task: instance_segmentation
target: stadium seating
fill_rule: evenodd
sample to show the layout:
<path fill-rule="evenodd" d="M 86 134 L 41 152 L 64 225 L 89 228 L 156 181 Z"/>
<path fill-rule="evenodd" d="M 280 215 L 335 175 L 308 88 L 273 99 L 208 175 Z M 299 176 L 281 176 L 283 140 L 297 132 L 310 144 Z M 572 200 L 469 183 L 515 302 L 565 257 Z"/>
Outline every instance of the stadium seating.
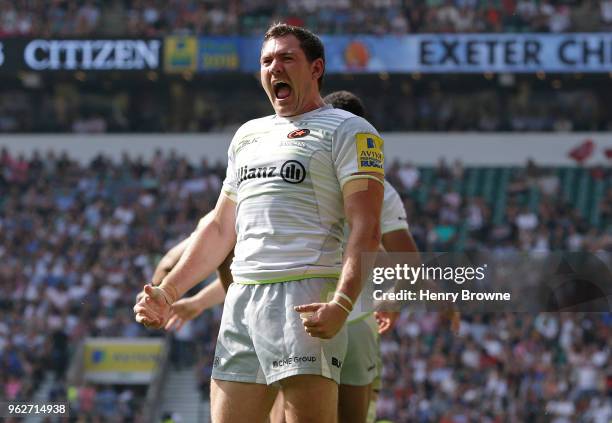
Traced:
<path fill-rule="evenodd" d="M 449 0 L 445 1 L 400 0 L 349 2 L 331 2 L 323 0 L 312 0 L 306 3 L 295 1 L 286 3 L 269 0 L 245 0 L 237 7 L 233 2 L 209 1 L 204 5 L 195 0 L 175 0 L 170 9 L 160 0 L 147 2 L 135 1 L 102 2 L 88 1 L 74 3 L 45 0 L 36 0 L 18 6 L 6 1 L 0 23 L 0 36 L 42 36 L 107 35 L 111 34 L 160 36 L 175 33 L 224 35 L 261 33 L 273 19 L 285 20 L 293 24 L 305 25 L 319 33 L 395 33 L 475 32 L 559 32 L 602 31 L 610 28 L 608 1 L 596 2 L 541 2 L 534 0 L 491 2 Z"/>
<path fill-rule="evenodd" d="M 44 370 L 54 368 L 56 379 L 62 381 L 76 339 L 86 336 L 151 336 L 131 319 L 134 296 L 149 277 L 161 254 L 188 234 L 199 217 L 214 204 L 224 168 L 190 165 L 185 158 L 158 153 L 150 164 L 127 156 L 118 164 L 99 156 L 86 167 L 64 155 L 51 153 L 19 158 L 4 149 L 0 155 L 0 258 L 4 266 L 0 271 L 0 399 L 29 399 L 44 378 Z M 610 314 L 542 317 L 505 314 L 465 316 L 465 336 L 456 339 L 440 328 L 436 315 L 403 315 L 394 335 L 382 343 L 385 360 L 384 387 L 379 405 L 380 416 L 397 421 L 452 421 L 453 416 L 469 415 L 468 420 L 495 421 L 495 416 L 517 415 L 518 421 L 529 421 L 524 413 L 550 409 L 554 415 L 561 413 L 559 402 L 585 413 L 604 413 L 610 387 L 609 358 Z M 563 230 L 562 249 L 588 251 L 611 247 L 601 243 L 611 226 L 612 180 L 609 169 L 517 167 L 471 167 L 455 173 L 442 162 L 439 167 L 420 167 L 418 184 L 411 190 L 398 186 L 405 202 L 412 231 L 422 251 L 439 251 L 440 244 L 452 251 L 494 249 L 499 241 L 481 228 L 518 224 L 507 218 L 523 207 L 539 216 L 538 227 L 552 237 L 557 229 Z M 219 314 L 199 318 L 194 334 L 200 358 L 192 360 L 210 368 Z M 113 394 L 101 386 L 84 388 L 84 398 L 99 398 L 100 402 L 130 398 L 131 393 Z M 434 230 L 448 218 L 458 234 L 449 245 L 436 242 Z M 534 247 L 520 243 L 520 228 L 506 240 L 515 252 Z M 504 335 L 508 331 L 540 331 L 543 335 L 516 340 Z M 582 386 L 569 373 L 569 362 L 576 373 L 587 372 Z M 135 408 L 124 416 L 141 413 L 139 399 L 123 401 Z M 551 318 L 558 331 L 550 335 L 541 319 Z M 102 414 L 105 410 L 87 405 L 90 415 Z M 476 396 L 486 405 L 471 408 Z M 533 394 L 538 401 L 522 407 Z M 396 174 L 388 173 L 390 180 L 402 180 Z M 566 386 L 565 391 L 551 390 L 553 386 Z M 541 215 L 542 208 L 548 208 L 553 214 Z M 483 219 L 471 219 L 472 213 Z M 206 392 L 205 378 L 201 388 Z"/>

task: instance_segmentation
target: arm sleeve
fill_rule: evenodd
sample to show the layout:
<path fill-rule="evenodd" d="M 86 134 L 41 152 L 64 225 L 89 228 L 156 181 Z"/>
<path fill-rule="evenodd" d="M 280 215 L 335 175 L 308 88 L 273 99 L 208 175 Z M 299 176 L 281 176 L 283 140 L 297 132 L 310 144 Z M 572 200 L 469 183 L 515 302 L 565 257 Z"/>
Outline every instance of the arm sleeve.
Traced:
<path fill-rule="evenodd" d="M 229 197 L 232 201 L 237 202 L 237 184 L 235 168 L 235 156 L 234 149 L 235 141 L 238 135 L 238 131 L 229 146 L 228 152 L 228 156 L 226 176 L 222 188 L 222 193 Z"/>
<path fill-rule="evenodd" d="M 346 120 L 337 128 L 332 141 L 332 159 L 334 163 L 338 180 L 343 188 L 345 183 L 352 179 L 360 177 L 365 177 L 367 173 L 374 173 L 384 176 L 384 142 L 374 127 L 364 119 L 360 117 L 353 117 Z"/>
<path fill-rule="evenodd" d="M 408 230 L 409 226 L 407 220 L 407 215 L 400 197 L 396 190 L 385 180 L 384 187 L 384 197 L 381 215 L 381 233 L 384 234 L 398 230 Z"/>

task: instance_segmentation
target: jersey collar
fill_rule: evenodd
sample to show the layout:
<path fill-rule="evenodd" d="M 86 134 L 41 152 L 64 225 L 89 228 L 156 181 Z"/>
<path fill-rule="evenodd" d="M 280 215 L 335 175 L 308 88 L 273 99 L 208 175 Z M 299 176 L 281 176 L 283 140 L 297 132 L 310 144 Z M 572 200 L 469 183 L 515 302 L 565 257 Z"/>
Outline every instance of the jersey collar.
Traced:
<path fill-rule="evenodd" d="M 327 104 L 304 114 L 287 117 L 283 117 L 276 115 L 274 115 L 274 119 L 277 120 L 287 122 L 292 122 L 305 119 L 310 117 L 320 112 L 326 110 L 334 108 L 331 105 Z"/>

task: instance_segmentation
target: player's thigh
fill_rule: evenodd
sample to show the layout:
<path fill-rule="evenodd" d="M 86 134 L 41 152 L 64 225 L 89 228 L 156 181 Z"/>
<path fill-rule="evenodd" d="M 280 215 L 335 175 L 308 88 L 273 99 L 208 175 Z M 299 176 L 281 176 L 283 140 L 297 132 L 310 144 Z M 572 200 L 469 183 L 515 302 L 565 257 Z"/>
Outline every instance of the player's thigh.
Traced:
<path fill-rule="evenodd" d="M 270 413 L 270 423 L 286 423 L 285 416 L 284 396 L 282 390 L 279 390 L 278 394 L 276 397 L 274 404 Z"/>
<path fill-rule="evenodd" d="M 319 375 L 333 380 L 339 384 L 343 360 L 346 354 L 347 334 L 345 325 L 331 340 L 308 336 L 299 315 L 293 308 L 298 305 L 325 301 L 329 292 L 334 292 L 336 279 L 307 279 L 305 280 L 255 286 L 252 304 L 254 311 L 248 324 L 254 347 L 266 383 L 273 384 L 291 376 L 300 375 Z"/>
<path fill-rule="evenodd" d="M 358 386 L 352 385 L 339 385 L 338 418 L 340 423 L 366 423 L 372 393 L 371 384 Z"/>
<path fill-rule="evenodd" d="M 375 381 L 372 385 L 371 395 L 370 398 L 370 402 L 368 410 L 368 415 L 366 421 L 366 423 L 375 423 L 376 419 L 376 408 L 378 396 L 378 392 L 375 388 L 376 383 Z"/>
<path fill-rule="evenodd" d="M 262 384 L 239 382 L 211 379 L 211 417 L 213 423 L 220 423 L 251 422 L 257 423 L 262 422 L 266 422 L 271 408 L 277 393 L 277 388 Z"/>
<path fill-rule="evenodd" d="M 298 375 L 284 379 L 280 382 L 284 396 L 285 414 L 287 423 L 337 423 L 338 385 L 332 379 L 317 375 Z"/>

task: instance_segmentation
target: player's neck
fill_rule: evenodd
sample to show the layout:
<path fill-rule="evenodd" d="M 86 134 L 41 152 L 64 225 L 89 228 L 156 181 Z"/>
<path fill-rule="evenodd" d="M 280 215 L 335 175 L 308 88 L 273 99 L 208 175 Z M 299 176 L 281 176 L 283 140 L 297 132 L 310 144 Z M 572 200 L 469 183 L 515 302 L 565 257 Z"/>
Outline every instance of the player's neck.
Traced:
<path fill-rule="evenodd" d="M 298 113 L 288 116 L 281 116 L 277 114 L 277 117 L 282 119 L 293 120 L 297 119 L 307 114 L 320 109 L 327 106 L 321 97 L 319 95 L 318 99 L 314 99 L 313 101 L 308 103 L 306 106 L 302 107 Z"/>

